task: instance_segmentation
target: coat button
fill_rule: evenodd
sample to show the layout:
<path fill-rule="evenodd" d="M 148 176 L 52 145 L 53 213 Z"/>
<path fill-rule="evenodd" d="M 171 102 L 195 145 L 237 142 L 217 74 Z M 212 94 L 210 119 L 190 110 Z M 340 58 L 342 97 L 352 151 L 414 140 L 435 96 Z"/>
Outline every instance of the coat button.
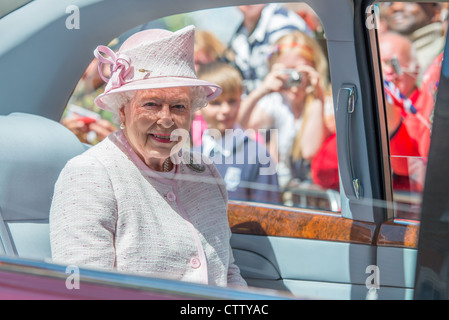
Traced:
<path fill-rule="evenodd" d="M 166 196 L 168 200 L 172 202 L 176 200 L 176 195 L 171 191 L 169 192 L 168 192 Z"/>
<path fill-rule="evenodd" d="M 192 259 L 191 257 L 190 263 L 191 267 L 195 269 L 199 268 L 201 265 L 201 263 L 199 259 L 195 257 L 193 257 Z"/>

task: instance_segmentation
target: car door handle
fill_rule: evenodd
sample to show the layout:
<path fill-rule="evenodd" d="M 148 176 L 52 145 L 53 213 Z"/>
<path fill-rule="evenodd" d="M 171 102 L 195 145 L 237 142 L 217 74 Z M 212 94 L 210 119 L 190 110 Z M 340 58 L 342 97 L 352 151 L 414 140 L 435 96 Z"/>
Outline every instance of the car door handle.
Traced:
<path fill-rule="evenodd" d="M 340 129 L 340 132 L 337 132 L 340 136 L 337 140 L 340 174 L 344 190 L 348 198 L 354 198 L 358 199 L 362 196 L 361 192 L 362 188 L 359 179 L 355 176 L 355 172 L 352 160 L 352 125 L 353 127 L 352 118 L 357 100 L 357 95 L 356 86 L 352 84 L 344 84 L 339 90 L 337 98 L 337 102 L 336 117 L 337 125 Z"/>

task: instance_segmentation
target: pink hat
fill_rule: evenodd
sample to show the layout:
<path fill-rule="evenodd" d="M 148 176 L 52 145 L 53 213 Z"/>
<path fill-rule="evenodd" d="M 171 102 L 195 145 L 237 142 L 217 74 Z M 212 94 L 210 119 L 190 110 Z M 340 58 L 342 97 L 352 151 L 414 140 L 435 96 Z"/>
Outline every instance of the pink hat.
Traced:
<path fill-rule="evenodd" d="M 201 86 L 205 89 L 208 102 L 214 99 L 222 93 L 222 89 L 216 84 L 197 79 L 194 67 L 194 26 L 188 26 L 174 33 L 166 30 L 158 29 L 145 30 L 134 34 L 125 41 L 116 53 L 106 46 L 98 46 L 94 52 L 95 57 L 99 60 L 98 69 L 100 75 L 107 84 L 103 93 L 95 99 L 95 103 L 102 109 L 116 113 L 121 106 L 117 95 L 127 91 L 153 89 L 161 88 Z M 102 72 L 102 64 L 110 64 L 111 78 L 106 78 Z"/>

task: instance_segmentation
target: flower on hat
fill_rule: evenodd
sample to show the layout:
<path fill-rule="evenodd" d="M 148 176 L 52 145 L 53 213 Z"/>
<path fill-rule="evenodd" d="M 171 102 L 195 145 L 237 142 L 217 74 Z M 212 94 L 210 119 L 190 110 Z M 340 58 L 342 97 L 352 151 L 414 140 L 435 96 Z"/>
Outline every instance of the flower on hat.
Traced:
<path fill-rule="evenodd" d="M 103 81 L 107 82 L 109 86 L 105 91 L 118 88 L 125 83 L 124 78 L 128 75 L 131 70 L 131 63 L 130 59 L 127 55 L 121 54 L 117 54 L 112 50 L 108 47 L 104 46 L 98 46 L 94 52 L 95 57 L 99 60 L 98 69 L 99 74 Z M 108 79 L 103 73 L 103 69 L 102 68 L 104 64 L 109 64 L 111 72 L 111 78 Z M 104 55 L 110 56 L 106 58 Z"/>

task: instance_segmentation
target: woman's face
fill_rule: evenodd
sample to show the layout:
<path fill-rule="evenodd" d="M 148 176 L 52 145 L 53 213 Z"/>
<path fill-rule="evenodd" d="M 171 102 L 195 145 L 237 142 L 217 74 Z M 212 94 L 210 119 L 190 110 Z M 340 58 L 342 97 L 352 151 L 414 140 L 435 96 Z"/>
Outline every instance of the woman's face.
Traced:
<path fill-rule="evenodd" d="M 310 84 L 310 80 L 307 72 L 304 72 L 304 66 L 313 67 L 313 63 L 307 59 L 304 58 L 298 51 L 292 50 L 293 51 L 286 52 L 280 55 L 276 61 L 276 65 L 280 66 L 285 69 L 295 69 L 303 75 L 302 80 L 300 85 L 289 88 L 282 91 L 287 98 L 293 103 L 298 102 L 303 102 L 307 96 L 306 89 Z"/>
<path fill-rule="evenodd" d="M 136 91 L 134 96 L 128 104 L 120 109 L 120 118 L 125 127 L 123 130 L 126 137 L 131 146 L 136 153 L 149 167 L 157 170 L 164 160 L 174 153 L 175 147 L 178 143 L 182 139 L 180 133 L 188 133 L 190 129 L 191 117 L 191 110 L 190 87 L 179 87 L 177 88 L 171 88 L 142 90 Z M 170 139 L 171 134 L 178 136 Z"/>

